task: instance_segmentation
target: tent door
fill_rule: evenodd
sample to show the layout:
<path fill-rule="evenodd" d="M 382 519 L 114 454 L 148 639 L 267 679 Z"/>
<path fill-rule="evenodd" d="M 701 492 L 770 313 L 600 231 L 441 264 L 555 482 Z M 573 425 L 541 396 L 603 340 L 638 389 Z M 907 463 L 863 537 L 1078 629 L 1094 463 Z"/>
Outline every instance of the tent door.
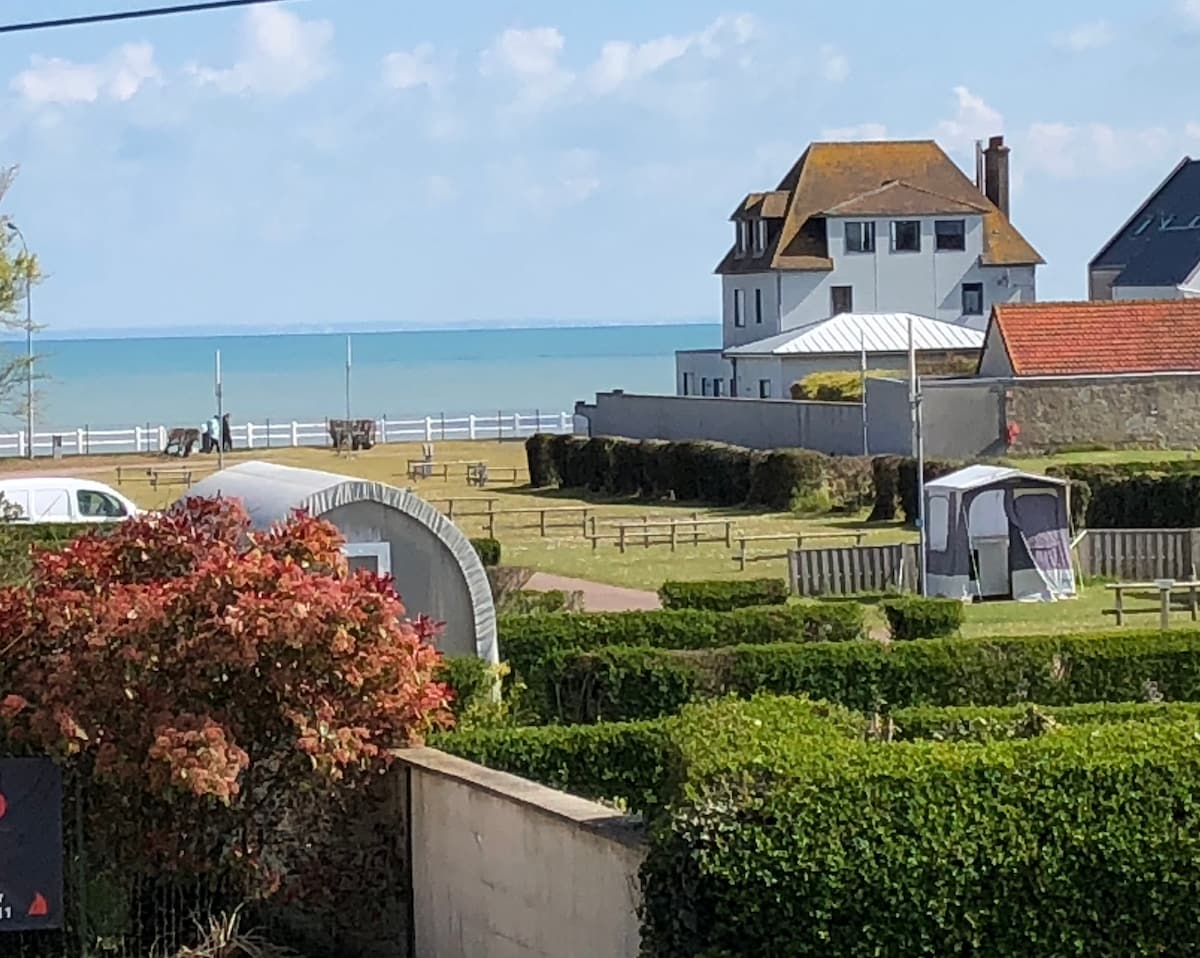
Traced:
<path fill-rule="evenodd" d="M 973 542 L 978 568 L 978 583 L 980 595 L 985 598 L 1006 597 L 1011 596 L 1011 581 L 1009 559 L 1009 542 L 1007 537 L 978 539 Z"/>
<path fill-rule="evenodd" d="M 361 569 L 365 569 L 377 575 L 390 575 L 392 570 L 391 553 L 391 547 L 389 543 L 372 542 L 373 543 L 348 543 L 342 548 L 343 554 L 347 557 L 351 572 L 355 572 Z"/>

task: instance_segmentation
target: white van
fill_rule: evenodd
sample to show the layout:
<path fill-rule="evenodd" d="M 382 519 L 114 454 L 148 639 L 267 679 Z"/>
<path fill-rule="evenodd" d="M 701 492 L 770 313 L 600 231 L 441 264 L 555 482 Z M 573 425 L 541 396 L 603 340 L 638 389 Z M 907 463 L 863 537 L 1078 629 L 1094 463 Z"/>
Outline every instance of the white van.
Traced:
<path fill-rule="evenodd" d="M 0 480 L 0 494 L 6 502 L 16 505 L 21 514 L 17 521 L 41 523 L 98 523 L 118 521 L 141 513 L 135 504 L 106 485 L 85 479 L 37 477 Z"/>

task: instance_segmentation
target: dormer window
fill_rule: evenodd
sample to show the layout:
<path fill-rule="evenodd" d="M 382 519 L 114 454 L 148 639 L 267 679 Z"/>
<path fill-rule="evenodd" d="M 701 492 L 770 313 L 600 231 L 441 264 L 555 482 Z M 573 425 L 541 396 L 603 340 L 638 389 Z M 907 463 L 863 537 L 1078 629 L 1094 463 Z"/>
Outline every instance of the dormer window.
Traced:
<path fill-rule="evenodd" d="M 754 225 L 754 247 L 755 255 L 762 255 L 766 251 L 768 239 L 768 222 L 764 219 L 757 219 Z"/>
<path fill-rule="evenodd" d="M 737 255 L 742 256 L 747 255 L 750 249 L 751 239 L 751 223 L 747 220 L 740 220 L 737 224 Z"/>

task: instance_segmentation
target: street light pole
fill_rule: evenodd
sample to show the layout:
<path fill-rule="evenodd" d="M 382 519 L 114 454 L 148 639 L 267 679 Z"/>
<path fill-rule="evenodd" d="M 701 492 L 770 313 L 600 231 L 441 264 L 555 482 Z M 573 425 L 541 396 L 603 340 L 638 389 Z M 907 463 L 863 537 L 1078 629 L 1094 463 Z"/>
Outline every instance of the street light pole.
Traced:
<path fill-rule="evenodd" d="M 26 317 L 25 322 L 27 357 L 26 380 L 26 419 L 27 457 L 33 459 L 35 455 L 34 448 L 34 411 L 33 380 L 34 366 L 32 304 L 32 263 L 24 234 L 16 224 L 10 220 L 6 222 L 7 228 L 21 241 L 26 269 L 25 282 Z"/>

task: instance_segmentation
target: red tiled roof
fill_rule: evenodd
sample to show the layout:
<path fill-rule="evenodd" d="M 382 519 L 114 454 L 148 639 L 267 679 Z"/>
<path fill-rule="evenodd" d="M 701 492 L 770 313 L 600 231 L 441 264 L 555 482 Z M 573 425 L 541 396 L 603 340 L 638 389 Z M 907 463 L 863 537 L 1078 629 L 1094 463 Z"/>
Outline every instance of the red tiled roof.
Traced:
<path fill-rule="evenodd" d="M 1004 304 L 994 306 L 991 322 L 1000 333 L 1016 376 L 1093 375 L 1169 372 L 1200 372 L 1200 298 L 1162 301 L 1116 301 Z"/>

